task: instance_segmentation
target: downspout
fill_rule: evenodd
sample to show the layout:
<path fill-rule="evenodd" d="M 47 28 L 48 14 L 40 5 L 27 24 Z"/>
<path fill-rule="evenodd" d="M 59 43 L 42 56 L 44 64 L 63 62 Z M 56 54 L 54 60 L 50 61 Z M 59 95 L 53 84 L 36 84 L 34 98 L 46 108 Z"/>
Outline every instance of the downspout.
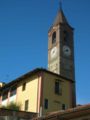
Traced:
<path fill-rule="evenodd" d="M 37 96 L 37 107 L 38 117 L 41 117 L 43 113 L 43 72 L 40 72 L 38 75 L 38 83 Z"/>

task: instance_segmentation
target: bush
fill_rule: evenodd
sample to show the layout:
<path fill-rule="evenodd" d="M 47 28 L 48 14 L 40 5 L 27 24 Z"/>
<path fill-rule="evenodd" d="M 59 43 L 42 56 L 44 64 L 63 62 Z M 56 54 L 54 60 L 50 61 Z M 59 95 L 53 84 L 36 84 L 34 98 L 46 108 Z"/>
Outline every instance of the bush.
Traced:
<path fill-rule="evenodd" d="M 1 106 L 1 108 L 13 110 L 18 110 L 18 112 L 21 108 L 21 105 L 19 104 L 13 103 L 15 102 L 12 102 L 6 106 Z"/>

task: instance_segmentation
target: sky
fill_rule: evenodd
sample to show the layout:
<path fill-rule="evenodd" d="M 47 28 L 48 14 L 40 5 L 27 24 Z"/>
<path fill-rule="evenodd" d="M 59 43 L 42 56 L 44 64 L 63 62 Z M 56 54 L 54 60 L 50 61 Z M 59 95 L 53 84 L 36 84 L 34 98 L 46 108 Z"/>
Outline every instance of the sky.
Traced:
<path fill-rule="evenodd" d="M 34 69 L 38 67 L 42 68 L 40 67 L 47 68 L 48 62 L 48 31 L 54 20 L 57 14 L 57 13 L 59 6 L 59 0 L 0 0 L 0 81 L 8 83 L 9 82 Z M 76 84 L 76 88 L 77 104 L 86 104 L 90 103 L 90 50 L 90 0 L 62 0 L 62 7 L 65 15 L 70 25 L 75 28 L 74 32 L 75 60 L 75 68 Z"/>

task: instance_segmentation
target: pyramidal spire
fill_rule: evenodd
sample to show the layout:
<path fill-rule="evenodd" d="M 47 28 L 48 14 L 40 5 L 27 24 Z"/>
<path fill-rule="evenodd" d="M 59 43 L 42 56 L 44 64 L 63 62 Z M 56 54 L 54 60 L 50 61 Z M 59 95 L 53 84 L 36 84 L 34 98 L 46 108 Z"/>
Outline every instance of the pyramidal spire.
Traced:
<path fill-rule="evenodd" d="M 53 26 L 55 26 L 61 23 L 67 23 L 68 24 L 67 20 L 64 14 L 62 7 L 62 1 L 60 0 L 59 3 L 59 9 L 57 15 L 53 24 Z"/>

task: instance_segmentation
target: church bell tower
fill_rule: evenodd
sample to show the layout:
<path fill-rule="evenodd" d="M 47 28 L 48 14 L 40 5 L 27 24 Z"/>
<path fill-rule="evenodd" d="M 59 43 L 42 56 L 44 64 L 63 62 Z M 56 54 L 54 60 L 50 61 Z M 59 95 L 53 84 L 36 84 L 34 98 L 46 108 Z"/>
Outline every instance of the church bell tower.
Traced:
<path fill-rule="evenodd" d="M 75 80 L 75 76 L 74 73 L 75 75 L 74 64 L 74 45 L 73 34 L 74 30 L 69 24 L 64 14 L 62 9 L 60 8 L 58 11 L 58 13 L 56 17 L 54 22 L 50 28 L 48 34 L 48 68 L 49 70 L 62 76 L 72 80 Z"/>

